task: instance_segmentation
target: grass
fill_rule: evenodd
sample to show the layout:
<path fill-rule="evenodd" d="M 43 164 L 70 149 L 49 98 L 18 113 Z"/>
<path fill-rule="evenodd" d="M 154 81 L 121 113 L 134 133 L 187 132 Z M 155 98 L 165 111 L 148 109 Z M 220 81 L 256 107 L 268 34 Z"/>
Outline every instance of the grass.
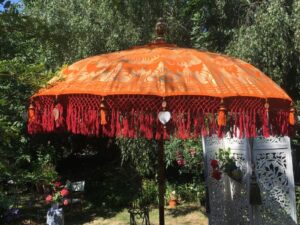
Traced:
<path fill-rule="evenodd" d="M 95 201 L 91 202 L 86 199 L 82 205 L 77 205 L 64 207 L 65 221 L 65 225 L 129 225 L 130 216 L 128 212 L 128 208 L 125 206 L 118 206 L 113 203 L 108 201 L 110 199 L 102 199 L 102 201 L 95 195 L 94 197 Z M 34 196 L 30 193 L 24 193 L 19 202 L 19 206 L 21 214 L 21 218 L 13 223 L 13 225 L 38 225 L 45 224 L 46 218 L 46 213 L 50 206 L 45 204 L 44 199 L 40 196 Z M 173 209 L 166 207 L 165 210 L 165 217 L 166 225 L 207 225 L 208 221 L 203 208 L 199 206 L 199 203 L 184 203 Z M 154 207 L 150 208 L 149 216 L 151 225 L 159 225 L 158 209 Z M 142 224 L 140 220 L 137 224 Z M 115 198 L 111 199 L 115 201 Z M 98 204 L 94 203 L 98 202 Z"/>
<path fill-rule="evenodd" d="M 203 212 L 203 208 L 201 208 L 195 204 L 183 204 L 185 205 L 180 205 L 173 209 L 166 208 L 165 213 L 165 221 L 166 225 L 208 225 L 208 220 Z M 129 225 L 129 213 L 125 208 L 124 210 L 116 214 L 114 217 L 110 218 L 96 217 L 91 221 L 83 224 L 86 225 Z M 158 209 L 154 208 L 149 212 L 150 221 L 151 225 L 159 225 Z M 138 224 L 141 224 L 141 221 L 139 219 Z"/>
<path fill-rule="evenodd" d="M 84 204 L 80 207 L 72 207 L 68 206 L 64 208 L 65 218 L 65 225 L 129 225 L 129 214 L 127 208 L 131 202 L 135 200 L 136 196 L 142 184 L 138 173 L 133 167 L 120 167 L 120 162 L 116 160 L 109 160 L 102 157 L 92 157 L 83 159 L 71 158 L 69 161 L 65 160 L 63 164 L 65 168 L 60 168 L 60 175 L 73 181 L 86 180 L 86 185 L 84 195 Z M 16 207 L 20 208 L 21 218 L 12 225 L 38 225 L 45 224 L 46 218 L 46 213 L 50 206 L 44 203 L 45 193 L 32 192 L 30 188 L 28 192 L 20 194 L 20 198 Z M 190 204 L 185 203 L 172 210 L 166 207 L 165 214 L 166 225 L 207 225 L 208 223 L 203 208 L 199 207 L 199 204 Z M 151 225 L 159 225 L 158 210 L 155 208 L 151 208 L 149 217 Z"/>
<path fill-rule="evenodd" d="M 106 207 L 93 207 L 91 208 L 85 207 L 81 210 L 75 207 L 64 208 L 65 216 L 65 225 L 129 225 L 129 215 L 127 207 L 120 210 L 115 211 Z M 165 225 L 207 225 L 208 221 L 207 217 L 204 212 L 205 209 L 201 207 L 195 203 L 184 203 L 186 204 L 179 205 L 175 208 L 165 208 Z M 29 209 L 22 208 L 23 215 L 21 219 L 11 224 L 18 225 L 40 225 L 45 224 L 47 207 L 39 205 L 34 206 L 36 207 Z M 159 213 L 157 208 L 151 208 L 149 214 L 150 221 L 151 225 L 159 225 Z M 137 219 L 137 224 L 142 224 L 141 219 Z"/>

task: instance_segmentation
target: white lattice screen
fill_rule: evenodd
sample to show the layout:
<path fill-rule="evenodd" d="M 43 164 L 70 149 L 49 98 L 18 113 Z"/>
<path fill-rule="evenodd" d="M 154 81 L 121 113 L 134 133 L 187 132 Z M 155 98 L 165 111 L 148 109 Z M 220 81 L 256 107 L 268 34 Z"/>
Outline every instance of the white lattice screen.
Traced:
<path fill-rule="evenodd" d="M 206 179 L 209 192 L 209 201 L 210 205 L 209 222 L 210 225 L 270 225 L 293 225 L 297 224 L 296 219 L 295 198 L 293 172 L 291 154 L 290 141 L 288 137 L 256 138 L 251 142 L 247 139 L 240 139 L 227 137 L 222 139 L 215 137 L 205 137 L 203 142 L 207 179 Z M 232 156 L 237 160 L 237 166 L 243 171 L 244 175 L 242 182 L 237 182 L 223 174 L 222 179 L 218 181 L 211 177 L 212 169 L 209 162 L 216 157 L 216 153 L 220 148 L 225 149 L 230 148 Z M 252 171 L 251 166 L 251 156 L 256 167 L 255 171 L 260 188 L 263 202 L 262 205 L 253 207 L 248 204 L 250 177 Z"/>

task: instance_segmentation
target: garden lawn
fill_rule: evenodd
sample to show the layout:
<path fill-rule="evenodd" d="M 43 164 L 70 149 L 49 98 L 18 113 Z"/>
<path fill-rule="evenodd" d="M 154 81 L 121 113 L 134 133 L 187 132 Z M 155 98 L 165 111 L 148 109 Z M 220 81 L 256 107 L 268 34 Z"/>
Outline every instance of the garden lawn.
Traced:
<path fill-rule="evenodd" d="M 165 208 L 165 224 L 168 225 L 207 225 L 208 221 L 207 217 L 203 214 L 204 209 L 194 204 L 185 204 L 178 206 L 174 209 Z M 129 225 L 129 212 L 125 209 L 118 213 L 113 217 L 110 218 L 96 217 L 90 222 L 84 223 L 84 225 Z M 152 209 L 149 214 L 150 220 L 151 225 L 159 225 L 158 209 Z M 140 224 L 142 223 L 137 223 Z"/>

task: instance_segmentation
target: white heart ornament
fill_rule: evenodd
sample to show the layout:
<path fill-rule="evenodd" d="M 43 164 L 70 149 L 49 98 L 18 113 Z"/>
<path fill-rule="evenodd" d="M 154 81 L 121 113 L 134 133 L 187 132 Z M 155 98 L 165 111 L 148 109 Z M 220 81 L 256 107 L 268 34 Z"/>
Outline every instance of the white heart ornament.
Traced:
<path fill-rule="evenodd" d="M 168 111 L 161 111 L 163 112 L 159 112 L 158 117 L 160 122 L 164 125 L 170 121 L 171 117 L 171 113 Z"/>
<path fill-rule="evenodd" d="M 53 110 L 53 112 L 54 120 L 57 121 L 60 115 L 59 110 L 55 107 Z"/>

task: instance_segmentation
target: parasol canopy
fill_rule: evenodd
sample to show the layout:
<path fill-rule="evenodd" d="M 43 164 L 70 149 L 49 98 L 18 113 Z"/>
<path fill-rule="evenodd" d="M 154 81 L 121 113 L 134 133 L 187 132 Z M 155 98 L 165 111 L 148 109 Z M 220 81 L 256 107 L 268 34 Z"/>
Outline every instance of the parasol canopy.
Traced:
<path fill-rule="evenodd" d="M 291 98 L 274 82 L 259 70 L 250 64 L 238 59 L 219 54 L 184 48 L 165 43 L 161 38 L 152 43 L 127 50 L 90 57 L 79 61 L 63 69 L 57 76 L 50 80 L 47 86 L 32 96 L 29 111 L 29 117 L 28 130 L 30 134 L 57 131 L 68 131 L 76 134 L 132 137 L 161 138 L 167 138 L 171 135 L 180 138 L 189 138 L 214 134 L 221 136 L 224 132 L 229 130 L 233 136 L 246 137 L 277 135 L 288 135 L 295 123 L 294 109 Z M 166 130 L 158 119 L 159 111 L 170 111 L 171 119 Z"/>
<path fill-rule="evenodd" d="M 241 60 L 218 54 L 207 52 L 202 52 L 194 49 L 180 48 L 166 44 L 154 44 L 128 50 L 90 57 L 79 61 L 62 70 L 59 76 L 55 77 L 51 80 L 48 87 L 38 92 L 35 96 L 51 95 L 53 96 L 73 94 L 90 94 L 103 96 L 116 95 L 146 95 L 163 96 L 161 97 L 184 95 L 209 96 L 223 98 L 234 97 L 238 96 L 268 99 L 272 98 L 277 99 L 283 99 L 291 102 L 290 97 L 276 84 L 268 77 L 251 65 Z"/>

